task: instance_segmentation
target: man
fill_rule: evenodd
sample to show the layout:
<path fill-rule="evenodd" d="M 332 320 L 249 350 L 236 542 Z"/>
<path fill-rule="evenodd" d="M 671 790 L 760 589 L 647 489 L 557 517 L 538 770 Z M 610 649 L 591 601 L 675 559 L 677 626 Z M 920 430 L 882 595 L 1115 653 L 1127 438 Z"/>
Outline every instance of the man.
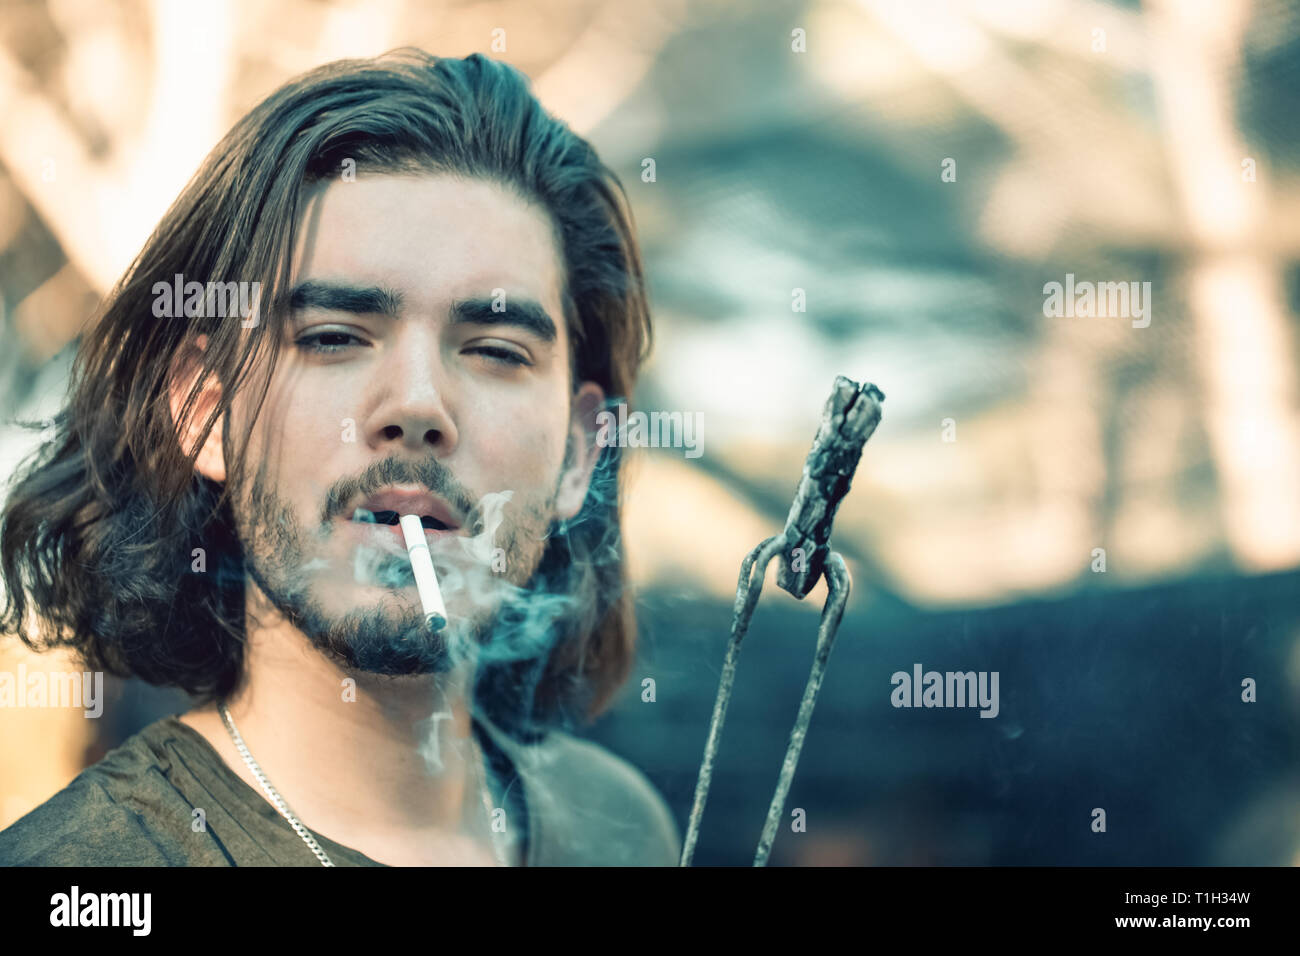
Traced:
<path fill-rule="evenodd" d="M 287 84 L 238 122 L 168 213 L 81 346 L 58 436 L 18 478 L 4 508 L 0 555 L 8 599 L 5 627 L 35 646 L 73 646 L 94 667 L 188 690 L 202 706 L 149 726 L 0 835 L 0 863 L 46 865 L 229 865 L 674 864 L 680 836 L 660 795 L 626 762 L 565 730 L 602 712 L 631 667 L 634 637 L 618 530 L 618 450 L 595 443 L 596 415 L 610 401 L 627 401 L 651 334 L 639 253 L 622 187 L 585 142 L 541 109 L 518 71 L 475 54 L 456 61 L 407 52 L 377 60 L 334 63 Z M 396 518 L 419 514 L 445 599 L 448 623 L 440 632 L 427 627 Z"/>

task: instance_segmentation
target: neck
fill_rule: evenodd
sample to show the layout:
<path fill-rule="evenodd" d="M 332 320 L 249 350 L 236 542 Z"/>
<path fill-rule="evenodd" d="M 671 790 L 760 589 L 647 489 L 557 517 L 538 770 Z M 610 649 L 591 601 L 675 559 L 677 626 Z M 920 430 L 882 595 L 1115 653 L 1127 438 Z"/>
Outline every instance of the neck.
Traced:
<path fill-rule="evenodd" d="M 491 862 L 491 836 L 484 815 L 481 784 L 485 767 L 473 742 L 468 699 L 471 674 L 455 673 L 392 678 L 348 671 L 313 648 L 302 632 L 281 619 L 249 631 L 245 657 L 245 681 L 225 704 L 255 762 L 305 827 L 384 863 Z M 209 739 L 227 764 L 260 794 L 264 793 L 233 743 L 214 705 L 185 714 L 181 719 Z"/>

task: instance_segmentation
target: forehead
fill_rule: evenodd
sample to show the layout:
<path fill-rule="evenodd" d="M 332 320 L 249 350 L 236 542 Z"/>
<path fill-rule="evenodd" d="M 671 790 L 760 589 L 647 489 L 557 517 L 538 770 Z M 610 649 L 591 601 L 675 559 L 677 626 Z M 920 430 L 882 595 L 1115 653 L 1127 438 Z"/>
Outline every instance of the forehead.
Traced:
<path fill-rule="evenodd" d="M 560 330 L 564 329 L 561 299 L 563 284 L 562 258 L 548 212 L 496 183 L 446 174 L 410 175 L 358 175 L 354 181 L 332 180 L 309 188 L 294 261 L 293 280 L 328 279 L 400 291 L 405 308 L 421 314 L 443 314 L 457 298 L 492 295 L 494 290 L 535 299 L 545 307 Z"/>

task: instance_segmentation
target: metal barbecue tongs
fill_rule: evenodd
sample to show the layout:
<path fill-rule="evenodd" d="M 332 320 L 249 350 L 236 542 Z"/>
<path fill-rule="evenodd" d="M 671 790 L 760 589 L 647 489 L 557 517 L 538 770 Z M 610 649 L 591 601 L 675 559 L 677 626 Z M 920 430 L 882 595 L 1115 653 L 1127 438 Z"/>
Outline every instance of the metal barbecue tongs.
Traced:
<path fill-rule="evenodd" d="M 699 775 L 680 865 L 690 866 L 711 781 L 713 766 L 732 690 L 741 642 L 748 628 L 770 561 L 779 554 L 777 584 L 800 601 L 824 574 L 829 594 L 822 612 L 812 668 L 791 734 L 782 769 L 752 865 L 766 866 L 852 583 L 842 555 L 829 549 L 830 530 L 840 502 L 849 489 L 864 447 L 881 419 L 882 392 L 870 383 L 861 386 L 844 376 L 837 376 L 806 462 L 783 531 L 759 544 L 742 561 L 729 641 Z"/>

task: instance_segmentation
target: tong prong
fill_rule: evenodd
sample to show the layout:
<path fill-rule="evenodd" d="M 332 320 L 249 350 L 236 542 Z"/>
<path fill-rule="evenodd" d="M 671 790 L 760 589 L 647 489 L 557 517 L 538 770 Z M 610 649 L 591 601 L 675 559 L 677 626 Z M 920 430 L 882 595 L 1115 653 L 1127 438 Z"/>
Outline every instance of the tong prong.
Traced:
<path fill-rule="evenodd" d="M 832 550 L 825 561 L 825 575 L 828 585 L 828 596 L 822 612 L 814 661 L 788 745 L 782 768 L 756 853 L 753 866 L 765 866 L 779 825 L 831 652 L 851 587 L 851 577 L 841 555 Z"/>
<path fill-rule="evenodd" d="M 767 539 L 751 551 L 742 562 L 734 606 L 732 630 L 723 666 L 703 759 L 697 780 L 697 785 L 680 864 L 684 867 L 690 864 L 698 837 L 699 827 L 711 782 L 713 766 L 732 690 L 741 643 L 749 626 L 755 605 L 761 593 L 767 566 L 784 549 L 786 542 L 783 533 Z"/>

